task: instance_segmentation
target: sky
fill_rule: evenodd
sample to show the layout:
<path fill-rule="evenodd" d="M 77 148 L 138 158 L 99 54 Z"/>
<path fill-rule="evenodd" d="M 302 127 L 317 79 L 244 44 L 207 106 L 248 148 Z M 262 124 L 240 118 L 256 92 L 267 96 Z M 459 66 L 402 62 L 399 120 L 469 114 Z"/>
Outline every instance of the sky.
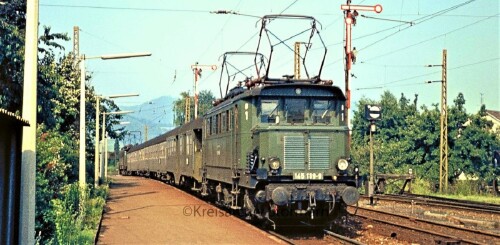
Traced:
<path fill-rule="evenodd" d="M 68 0 L 40 0 L 39 16 L 40 26 L 50 26 L 54 33 L 68 33 L 72 38 L 74 25 L 80 28 L 80 54 L 91 56 L 136 52 L 152 52 L 151 57 L 116 60 L 86 60 L 86 67 L 93 77 L 90 82 L 99 94 L 108 95 L 130 93 L 140 93 L 139 97 L 115 99 L 119 106 L 141 104 L 162 96 L 179 97 L 180 92 L 193 91 L 194 76 L 191 66 L 196 63 L 205 66 L 197 90 L 210 90 L 219 98 L 220 56 L 226 51 L 256 51 L 260 27 L 258 16 L 273 14 L 291 14 L 312 16 L 319 22 L 318 29 L 328 50 L 321 78 L 332 81 L 344 91 L 344 74 L 343 51 L 345 26 L 340 5 L 346 2 L 338 0 L 213 0 L 209 1 L 195 0 L 109 0 L 105 1 L 91 0 L 84 1 Z M 351 91 L 353 105 L 363 97 L 378 100 L 384 91 L 391 91 L 398 99 L 403 92 L 411 101 L 418 93 L 418 105 L 440 104 L 441 83 L 426 84 L 425 81 L 441 81 L 441 67 L 426 67 L 426 65 L 441 65 L 443 49 L 447 50 L 448 105 L 452 105 L 459 92 L 465 95 L 467 112 L 474 113 L 478 111 L 482 101 L 489 110 L 500 110 L 500 53 L 499 16 L 500 0 L 353 0 L 352 5 L 383 5 L 383 11 L 379 14 L 372 12 L 360 12 L 352 32 L 352 44 L 358 51 L 356 64 L 352 66 Z M 272 60 L 278 74 L 293 74 L 293 52 L 274 54 Z M 271 22 L 269 28 L 286 35 L 303 30 L 303 25 L 291 21 L 280 24 Z M 321 57 L 321 42 L 314 40 L 310 58 Z M 233 11 L 239 14 L 215 14 L 210 12 L 219 10 Z M 69 41 L 64 45 L 67 51 L 72 50 L 73 42 Z M 213 65 L 218 65 L 218 70 L 209 69 Z"/>

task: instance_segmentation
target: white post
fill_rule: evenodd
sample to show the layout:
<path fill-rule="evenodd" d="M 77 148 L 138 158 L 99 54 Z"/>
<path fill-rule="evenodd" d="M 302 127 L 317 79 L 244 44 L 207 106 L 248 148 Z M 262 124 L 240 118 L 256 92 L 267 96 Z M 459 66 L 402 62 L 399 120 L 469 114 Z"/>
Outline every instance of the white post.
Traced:
<path fill-rule="evenodd" d="M 106 132 L 106 136 L 104 140 L 105 145 L 104 149 L 105 147 L 105 153 L 104 151 L 105 156 L 104 157 L 105 161 L 104 166 L 104 175 L 106 180 L 107 178 L 108 160 L 108 146 L 107 139 L 108 135 Z"/>
<path fill-rule="evenodd" d="M 197 119 L 198 115 L 198 94 L 197 90 L 198 74 L 198 68 L 195 68 L 195 74 L 194 91 L 194 119 Z"/>
<path fill-rule="evenodd" d="M 96 111 L 95 130 L 96 130 L 95 135 L 95 152 L 94 171 L 94 185 L 96 188 L 99 184 L 99 135 L 99 123 L 100 103 L 100 97 L 96 95 Z"/>
<path fill-rule="evenodd" d="M 27 0 L 26 22 L 25 53 L 23 98 L 22 117 L 28 121 L 30 126 L 23 127 L 22 146 L 21 182 L 20 195 L 20 213 L 19 236 L 19 244 L 35 244 L 35 205 L 36 153 L 36 125 L 37 93 L 37 63 L 38 41 L 38 18 L 39 0 Z"/>
<path fill-rule="evenodd" d="M 85 130 L 85 56 L 82 55 L 80 58 L 80 97 L 80 118 L 79 151 L 79 181 L 81 188 L 85 187 L 86 183 L 85 174 L 86 167 L 85 146 L 86 145 L 85 138 L 86 131 Z"/>
<path fill-rule="evenodd" d="M 102 146 L 101 153 L 104 154 L 105 154 L 104 148 L 105 136 L 106 129 L 105 125 L 106 117 L 106 113 L 103 113 L 103 117 L 102 132 Z M 104 164 L 105 166 L 104 161 L 105 157 L 103 154 L 101 161 L 102 159 L 102 163 L 100 165 L 100 177 L 101 181 L 104 181 L 104 175 L 105 173 Z"/>

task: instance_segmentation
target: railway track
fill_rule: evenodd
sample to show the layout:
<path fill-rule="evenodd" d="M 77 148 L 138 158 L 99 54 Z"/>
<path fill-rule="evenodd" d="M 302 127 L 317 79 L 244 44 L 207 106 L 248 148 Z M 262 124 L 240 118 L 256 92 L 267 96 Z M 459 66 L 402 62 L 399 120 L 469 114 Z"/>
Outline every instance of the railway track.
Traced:
<path fill-rule="evenodd" d="M 408 239 L 412 242 L 419 242 L 423 244 L 427 243 L 446 242 L 460 242 L 470 244 L 500 244 L 500 235 L 487 232 L 470 229 L 453 225 L 445 224 L 413 217 L 360 207 L 350 207 L 351 211 L 354 211 L 355 215 L 358 217 L 375 222 L 378 225 L 382 224 L 389 227 L 387 230 L 388 236 L 398 239 L 400 238 L 404 240 Z M 398 233 L 402 233 L 401 237 Z"/>
<path fill-rule="evenodd" d="M 416 204 L 422 204 L 435 206 L 448 207 L 467 210 L 500 214 L 500 205 L 483 203 L 467 201 L 455 200 L 451 199 L 434 197 L 430 196 L 410 195 L 405 195 L 401 196 L 395 195 L 377 195 L 376 198 L 382 200 L 389 200 L 402 201 L 410 203 L 413 201 Z"/>
<path fill-rule="evenodd" d="M 400 202 L 404 202 L 419 205 L 417 204 L 432 206 L 449 208 L 458 209 L 483 213 L 494 214 L 500 214 L 500 205 L 483 203 L 468 201 L 462 201 L 444 198 L 428 196 L 416 195 L 411 194 L 399 195 L 386 195 L 375 195 L 374 198 L 376 200 L 393 201 Z M 368 199 L 368 196 L 362 196 L 363 199 Z"/>
<path fill-rule="evenodd" d="M 305 228 L 307 229 L 296 229 L 292 231 L 266 231 L 267 233 L 276 237 L 281 240 L 287 244 L 309 244 L 307 245 L 316 244 L 320 245 L 325 244 L 342 244 L 363 245 L 364 243 L 355 240 L 343 235 L 338 234 L 329 230 L 313 229 L 313 230 Z"/>
<path fill-rule="evenodd" d="M 323 230 L 325 234 L 325 235 L 330 236 L 335 240 L 339 241 L 342 244 L 348 244 L 359 245 L 363 245 L 365 244 L 360 242 L 345 236 L 340 235 L 328 230 Z"/>
<path fill-rule="evenodd" d="M 297 244 L 294 241 L 285 236 L 273 231 L 265 231 L 269 234 L 274 236 L 278 238 L 287 244 L 293 245 Z"/>

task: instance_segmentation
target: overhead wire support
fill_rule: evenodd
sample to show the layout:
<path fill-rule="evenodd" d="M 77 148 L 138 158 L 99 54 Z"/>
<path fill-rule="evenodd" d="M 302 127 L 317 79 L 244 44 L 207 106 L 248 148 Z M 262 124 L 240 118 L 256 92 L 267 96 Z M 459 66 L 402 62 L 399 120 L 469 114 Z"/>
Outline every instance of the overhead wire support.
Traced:
<path fill-rule="evenodd" d="M 386 21 L 397 22 L 413 25 L 414 23 L 415 22 L 409 21 L 398 20 L 382 18 L 368 16 L 364 15 L 360 15 L 360 16 L 365 18 L 379 20 Z"/>
<path fill-rule="evenodd" d="M 217 10 L 215 11 L 211 11 L 208 13 L 215 14 L 230 14 L 243 16 L 257 18 L 261 19 L 260 18 L 262 17 L 258 16 L 246 14 L 244 14 L 231 10 Z"/>

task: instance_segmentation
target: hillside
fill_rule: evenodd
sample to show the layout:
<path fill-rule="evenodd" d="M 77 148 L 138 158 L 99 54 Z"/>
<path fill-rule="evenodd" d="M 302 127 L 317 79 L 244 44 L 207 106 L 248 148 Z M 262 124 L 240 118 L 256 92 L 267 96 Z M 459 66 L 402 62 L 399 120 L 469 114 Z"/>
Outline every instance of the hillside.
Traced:
<path fill-rule="evenodd" d="M 175 99 L 169 96 L 163 96 L 135 106 L 122 106 L 120 110 L 132 110 L 134 113 L 124 115 L 123 121 L 131 123 L 122 126 L 130 133 L 125 138 L 125 144 L 135 144 L 144 142 L 146 138 L 149 139 L 153 138 L 173 128 L 173 103 Z M 147 128 L 147 137 L 146 134 L 146 126 Z"/>

